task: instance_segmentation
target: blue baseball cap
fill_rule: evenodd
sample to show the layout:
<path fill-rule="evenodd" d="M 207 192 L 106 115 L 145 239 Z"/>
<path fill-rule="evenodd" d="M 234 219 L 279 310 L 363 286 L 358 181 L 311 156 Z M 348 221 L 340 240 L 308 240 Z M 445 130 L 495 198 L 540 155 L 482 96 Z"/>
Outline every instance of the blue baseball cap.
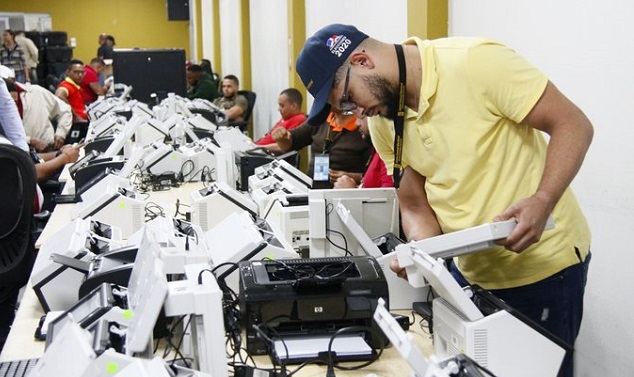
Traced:
<path fill-rule="evenodd" d="M 319 126 L 325 121 L 330 111 L 330 106 L 327 101 L 334 81 L 336 71 L 360 43 L 369 37 L 353 26 L 340 24 L 332 24 L 321 29 L 307 40 L 296 61 L 296 70 L 305 87 L 314 98 L 314 101 L 307 122 L 314 126 Z"/>

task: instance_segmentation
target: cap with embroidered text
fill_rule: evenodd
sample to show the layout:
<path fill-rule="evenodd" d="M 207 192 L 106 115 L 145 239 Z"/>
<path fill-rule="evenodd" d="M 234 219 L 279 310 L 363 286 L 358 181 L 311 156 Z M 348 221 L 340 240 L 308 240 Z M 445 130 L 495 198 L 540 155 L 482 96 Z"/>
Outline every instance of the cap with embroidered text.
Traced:
<path fill-rule="evenodd" d="M 296 64 L 296 70 L 305 87 L 315 98 L 307 122 L 314 126 L 321 125 L 325 120 L 329 112 L 328 98 L 334 81 L 336 71 L 360 43 L 368 37 L 353 26 L 340 24 L 332 24 L 321 29 L 308 39 L 298 57 Z"/>

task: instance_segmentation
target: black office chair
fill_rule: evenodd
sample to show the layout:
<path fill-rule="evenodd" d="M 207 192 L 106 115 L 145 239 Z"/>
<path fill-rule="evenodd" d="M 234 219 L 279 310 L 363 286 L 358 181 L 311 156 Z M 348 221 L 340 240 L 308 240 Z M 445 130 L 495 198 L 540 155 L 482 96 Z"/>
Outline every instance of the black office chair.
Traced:
<path fill-rule="evenodd" d="M 237 122 L 230 122 L 229 125 L 233 127 L 238 127 L 243 133 L 247 133 L 248 126 L 252 113 L 257 96 L 255 92 L 244 90 L 239 90 L 237 94 L 242 95 L 247 99 L 248 106 L 243 116 L 243 121 Z"/>
<path fill-rule="evenodd" d="M 36 177 L 34 164 L 26 153 L 17 147 L 10 145 L 0 144 L 0 167 L 3 177 L 0 187 L 0 207 L 3 213 L 0 217 L 0 349 L 14 316 L 15 306 L 19 289 L 27 282 L 35 259 L 34 242 L 32 233 L 33 213 L 33 205 L 35 193 Z"/>

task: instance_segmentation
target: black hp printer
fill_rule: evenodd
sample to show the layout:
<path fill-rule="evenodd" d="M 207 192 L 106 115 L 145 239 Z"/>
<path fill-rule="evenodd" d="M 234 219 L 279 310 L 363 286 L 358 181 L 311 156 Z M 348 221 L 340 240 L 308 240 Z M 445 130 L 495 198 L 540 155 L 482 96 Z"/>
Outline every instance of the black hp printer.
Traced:
<path fill-rule="evenodd" d="M 266 342 L 254 326 L 271 338 L 291 339 L 295 337 L 318 336 L 333 334 L 341 328 L 351 326 L 363 326 L 373 328 L 374 333 L 365 332 L 364 337 L 369 346 L 375 349 L 380 348 L 381 340 L 387 345 L 387 340 L 378 326 L 373 322 L 372 317 L 380 296 L 388 302 L 388 286 L 381 267 L 373 257 L 365 256 L 348 257 L 246 261 L 240 263 L 240 304 L 243 325 L 247 335 L 247 349 L 250 354 L 262 355 L 268 353 Z"/>

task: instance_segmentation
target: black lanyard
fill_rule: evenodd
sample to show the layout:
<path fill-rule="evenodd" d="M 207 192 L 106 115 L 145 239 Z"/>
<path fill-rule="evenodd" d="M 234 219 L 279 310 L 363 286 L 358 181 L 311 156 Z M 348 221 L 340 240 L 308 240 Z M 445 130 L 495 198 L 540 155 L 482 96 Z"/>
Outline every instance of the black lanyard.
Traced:
<path fill-rule="evenodd" d="M 393 177 L 394 187 L 399 188 L 400 181 L 402 170 L 403 135 L 405 111 L 405 93 L 406 75 L 404 54 L 402 45 L 398 44 L 394 44 L 398 61 L 399 73 L 399 77 L 398 98 L 396 116 L 394 120 L 395 137 L 394 138 L 394 152 Z"/>
<path fill-rule="evenodd" d="M 330 137 L 331 128 L 330 124 L 329 127 L 327 131 L 327 133 L 324 144 L 323 151 L 324 154 L 328 154 L 335 143 L 342 135 L 344 131 L 343 128 L 341 132 L 336 133 L 332 139 Z"/>

